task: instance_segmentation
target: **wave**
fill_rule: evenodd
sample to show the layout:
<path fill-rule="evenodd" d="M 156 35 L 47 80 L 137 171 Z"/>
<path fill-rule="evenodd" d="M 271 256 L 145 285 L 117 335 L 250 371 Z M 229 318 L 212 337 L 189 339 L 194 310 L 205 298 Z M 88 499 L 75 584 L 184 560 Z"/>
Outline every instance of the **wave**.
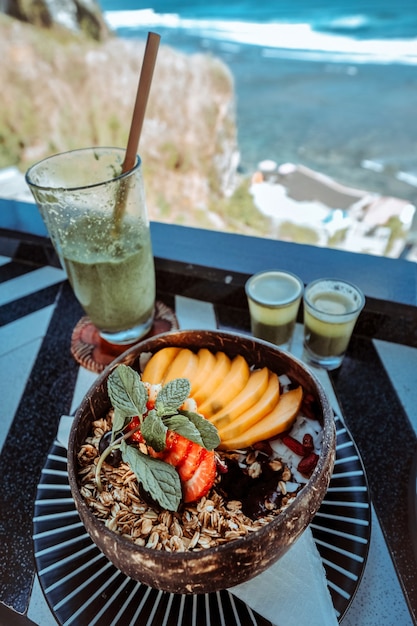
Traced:
<path fill-rule="evenodd" d="M 369 26 L 370 22 L 369 18 L 365 15 L 359 14 L 350 15 L 338 17 L 333 19 L 329 20 L 329 26 L 336 30 L 338 29 L 352 31 L 362 29 Z"/>
<path fill-rule="evenodd" d="M 388 64 L 396 63 L 417 65 L 417 38 L 356 38 L 352 35 L 367 26 L 368 22 L 365 15 L 352 15 L 336 19 L 323 26 L 323 30 L 315 30 L 310 23 L 280 22 L 252 22 L 232 20 L 184 18 L 175 13 L 157 13 L 151 9 L 107 11 L 105 16 L 109 26 L 115 30 L 133 30 L 143 28 L 158 28 L 180 31 L 184 34 L 205 39 L 244 45 L 251 45 L 263 47 L 267 55 L 298 59 L 319 60 L 328 60 L 353 63 L 375 63 Z"/>

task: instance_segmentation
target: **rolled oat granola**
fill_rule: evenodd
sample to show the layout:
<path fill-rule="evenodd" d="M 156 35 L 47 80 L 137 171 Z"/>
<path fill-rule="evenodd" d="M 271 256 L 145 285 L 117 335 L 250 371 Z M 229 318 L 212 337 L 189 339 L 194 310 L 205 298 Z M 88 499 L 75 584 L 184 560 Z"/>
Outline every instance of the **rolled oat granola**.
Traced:
<path fill-rule="evenodd" d="M 168 551 L 196 551 L 210 548 L 237 539 L 257 530 L 270 522 L 273 518 L 290 505 L 309 478 L 298 473 L 295 464 L 299 457 L 279 439 L 271 443 L 264 442 L 248 449 L 230 452 L 216 451 L 217 476 L 209 493 L 196 502 L 181 505 L 177 511 L 164 510 L 146 497 L 129 465 L 123 461 L 116 467 L 104 462 L 101 469 L 101 492 L 96 483 L 96 470 L 100 455 L 99 446 L 104 434 L 111 432 L 113 415 L 112 409 L 105 418 L 92 422 L 92 431 L 78 453 L 80 493 L 93 514 L 111 530 L 141 546 Z M 300 414 L 292 431 L 299 437 L 301 432 L 314 437 L 315 450 L 320 446 L 321 428 L 317 421 Z M 279 459 L 273 448 L 277 448 L 287 460 L 288 464 Z M 283 446 L 287 448 L 287 452 L 280 450 Z"/>

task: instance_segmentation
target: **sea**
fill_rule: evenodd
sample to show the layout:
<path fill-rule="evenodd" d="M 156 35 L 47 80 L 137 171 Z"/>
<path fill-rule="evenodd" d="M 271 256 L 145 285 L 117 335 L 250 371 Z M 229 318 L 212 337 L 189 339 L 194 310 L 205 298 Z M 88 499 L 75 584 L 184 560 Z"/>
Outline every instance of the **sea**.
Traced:
<path fill-rule="evenodd" d="M 145 39 L 149 30 L 161 34 L 161 43 L 188 54 L 207 53 L 221 58 L 231 71 L 234 79 L 236 99 L 236 115 L 241 171 L 249 174 L 257 169 L 262 161 L 271 160 L 279 164 L 300 163 L 334 178 L 342 183 L 385 195 L 391 195 L 417 202 L 417 0 L 274 0 L 267 2 L 256 0 L 176 0 L 152 0 L 152 4 L 135 0 L 99 0 L 107 21 L 119 37 Z"/>

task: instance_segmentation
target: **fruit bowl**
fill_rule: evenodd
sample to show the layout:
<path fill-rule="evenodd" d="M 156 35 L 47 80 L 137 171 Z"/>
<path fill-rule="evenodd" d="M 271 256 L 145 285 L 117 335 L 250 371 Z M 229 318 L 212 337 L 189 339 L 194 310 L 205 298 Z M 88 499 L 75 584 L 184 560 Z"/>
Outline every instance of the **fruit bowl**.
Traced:
<path fill-rule="evenodd" d="M 322 387 L 307 367 L 294 357 L 270 344 L 248 336 L 218 331 L 204 331 L 192 330 L 171 332 L 144 340 L 121 355 L 100 375 L 83 400 L 76 414 L 69 437 L 68 460 L 68 472 L 71 491 L 80 517 L 92 540 L 114 565 L 126 575 L 159 590 L 176 593 L 206 593 L 218 591 L 245 582 L 264 571 L 281 557 L 306 529 L 319 508 L 326 493 L 334 465 L 336 437 L 332 410 Z M 137 544 L 109 528 L 91 512 L 83 496 L 79 478 L 79 452 L 94 422 L 106 416 L 111 407 L 106 381 L 116 367 L 122 364 L 141 372 L 144 356 L 155 353 L 166 347 L 186 348 L 196 353 L 204 347 L 214 353 L 221 351 L 233 359 L 239 355 L 245 358 L 248 364 L 255 369 L 266 367 L 277 375 L 285 375 L 294 383 L 302 386 L 303 390 L 314 401 L 315 415 L 322 427 L 322 438 L 317 463 L 306 483 L 287 507 L 269 521 L 252 532 L 221 544 L 196 551 L 165 551 Z"/>

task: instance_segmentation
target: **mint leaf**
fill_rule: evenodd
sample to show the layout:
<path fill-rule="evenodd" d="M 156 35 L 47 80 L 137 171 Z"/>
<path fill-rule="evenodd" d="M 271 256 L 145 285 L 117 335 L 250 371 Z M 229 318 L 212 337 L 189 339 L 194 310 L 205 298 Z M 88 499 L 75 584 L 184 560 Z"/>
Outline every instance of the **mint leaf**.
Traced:
<path fill-rule="evenodd" d="M 120 411 L 117 407 L 114 410 L 112 422 L 112 428 L 113 436 L 117 433 L 124 429 L 128 420 L 125 415 L 124 412 Z"/>
<path fill-rule="evenodd" d="M 174 431 L 187 439 L 196 443 L 204 447 L 203 440 L 200 433 L 198 429 L 186 415 L 179 414 L 169 417 L 163 420 L 168 429 Z"/>
<path fill-rule="evenodd" d="M 141 432 L 146 441 L 146 444 L 151 447 L 157 452 L 164 450 L 166 445 L 166 436 L 167 428 L 162 419 L 155 410 L 151 410 L 143 421 L 141 428 Z"/>
<path fill-rule="evenodd" d="M 162 508 L 173 511 L 177 511 L 181 500 L 181 486 L 179 476 L 175 468 L 167 463 L 144 454 L 134 447 L 128 445 L 123 441 L 121 445 L 122 457 L 125 462 L 129 464 L 137 479 L 151 496 L 155 500 L 159 503 Z"/>
<path fill-rule="evenodd" d="M 176 414 L 179 408 L 189 396 L 191 388 L 189 380 L 185 378 L 179 378 L 168 382 L 167 384 L 162 387 L 157 396 L 155 404 L 155 408 L 157 412 L 161 417 Z"/>
<path fill-rule="evenodd" d="M 211 450 L 215 449 L 220 443 L 220 439 L 217 428 L 208 420 L 199 414 L 191 411 L 180 411 L 180 415 L 186 416 L 198 431 L 202 440 L 202 444 L 206 449 Z"/>
<path fill-rule="evenodd" d="M 138 415 L 142 415 L 146 410 L 146 406 L 148 395 L 145 387 L 142 382 L 138 373 L 128 366 L 123 365 L 119 365 L 110 375 L 107 382 L 108 392 L 112 406 L 118 411 L 117 415 L 118 421 Z"/>

